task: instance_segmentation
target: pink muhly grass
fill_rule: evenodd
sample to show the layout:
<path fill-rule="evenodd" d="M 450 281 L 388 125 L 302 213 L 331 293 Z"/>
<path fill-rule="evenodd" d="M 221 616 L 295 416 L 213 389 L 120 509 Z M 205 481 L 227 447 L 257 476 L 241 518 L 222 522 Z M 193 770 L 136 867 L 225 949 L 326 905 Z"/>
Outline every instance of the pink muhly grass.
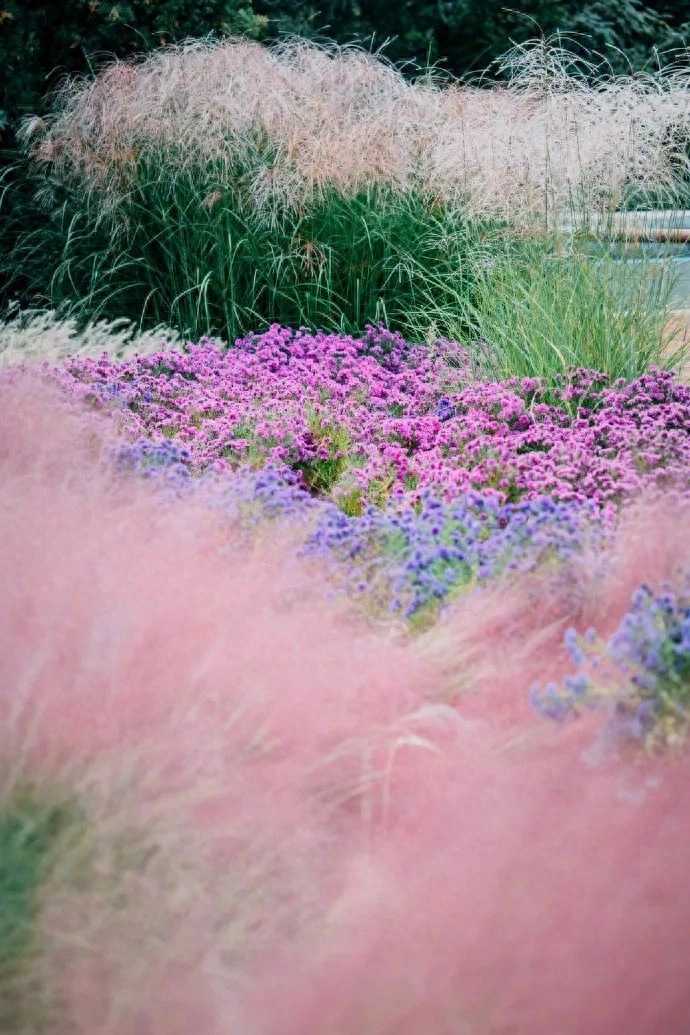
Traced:
<path fill-rule="evenodd" d="M 690 899 L 685 892 L 690 846 L 685 833 L 690 787 L 687 758 L 639 760 L 616 750 L 592 764 L 593 719 L 563 729 L 537 720 L 527 709 L 505 729 L 512 698 L 526 701 L 525 672 L 497 638 L 485 644 L 496 660 L 476 706 L 469 695 L 456 711 L 440 703 L 463 662 L 462 617 L 450 617 L 445 632 L 458 643 L 455 657 L 376 634 L 330 603 L 293 556 L 291 538 L 279 528 L 240 553 L 229 529 L 190 499 L 163 509 L 146 484 L 114 479 L 103 456 L 108 427 L 66 407 L 46 386 L 19 377 L 2 385 L 0 413 L 0 568 L 4 611 L 0 634 L 0 726 L 3 782 L 58 783 L 74 792 L 85 813 L 85 832 L 58 861 L 42 889 L 38 927 L 42 952 L 29 966 L 53 993 L 55 1035 L 188 1035 L 312 1035 L 447 1035 L 528 1032 L 532 1035 L 684 1035 L 690 1004 Z M 620 572 L 610 598 L 590 607 L 605 617 L 636 578 L 671 563 L 670 520 L 651 515 L 656 541 L 635 567 L 634 536 L 646 536 L 643 516 L 621 535 Z M 517 616 L 530 595 L 526 586 L 507 594 L 504 614 Z M 466 604 L 481 633 L 487 598 Z M 525 633 L 536 633 L 538 614 L 523 617 Z"/>
<path fill-rule="evenodd" d="M 280 539 L 239 557 L 226 526 L 193 503 L 166 510 L 134 482 L 117 486 L 106 467 L 95 423 L 66 409 L 50 390 L 33 379 L 3 386 L 0 422 L 0 458 L 3 495 L 0 571 L 5 601 L 1 643 L 2 756 L 13 784 L 20 778 L 46 785 L 60 778 L 84 803 L 96 837 L 108 842 L 87 859 L 85 892 L 71 887 L 68 860 L 53 877 L 44 911 L 45 968 L 69 1000 L 63 1031 L 146 1031 L 140 983 L 168 979 L 154 1004 L 156 1031 L 172 989 L 201 984 L 190 1004 L 169 1005 L 168 1030 L 187 1031 L 175 1013 L 190 1022 L 210 992 L 195 968 L 210 967 L 212 985 L 224 954 L 231 972 L 251 946 L 308 917 L 315 881 L 331 856 L 333 832 L 308 815 L 322 801 L 317 815 L 366 789 L 367 771 L 353 772 L 349 760 L 366 750 L 366 740 L 406 711 L 414 697 L 415 672 L 400 650 L 371 639 L 312 591 Z M 330 777 L 326 762 L 331 753 L 348 741 L 343 778 Z M 123 869 L 109 892 L 99 875 L 103 867 L 112 876 L 118 845 Z"/>

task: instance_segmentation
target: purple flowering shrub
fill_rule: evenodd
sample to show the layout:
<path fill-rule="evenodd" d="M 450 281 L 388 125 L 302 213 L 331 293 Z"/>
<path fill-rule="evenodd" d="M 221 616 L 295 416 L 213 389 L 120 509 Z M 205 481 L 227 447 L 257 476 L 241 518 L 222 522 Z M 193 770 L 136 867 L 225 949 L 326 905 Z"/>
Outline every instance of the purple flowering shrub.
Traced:
<path fill-rule="evenodd" d="M 371 505 L 419 503 L 425 490 L 447 502 L 474 491 L 495 495 L 501 503 L 544 497 L 612 508 L 631 495 L 659 487 L 687 488 L 690 466 L 690 389 L 676 382 L 672 374 L 656 369 L 633 382 L 608 384 L 603 374 L 581 370 L 550 386 L 534 378 L 478 383 L 472 379 L 469 353 L 459 344 L 441 340 L 429 347 L 411 344 L 384 329 L 369 327 L 362 338 L 277 327 L 239 341 L 225 352 L 204 339 L 199 344 L 116 362 L 108 358 L 72 358 L 54 374 L 70 392 L 112 413 L 126 439 L 172 440 L 189 454 L 185 462 L 191 471 L 228 472 L 244 466 L 257 469 L 268 463 L 289 468 L 310 493 L 330 498 L 349 514 L 360 515 Z"/>
<path fill-rule="evenodd" d="M 667 588 L 658 594 L 644 584 L 633 596 L 630 608 L 609 640 L 603 643 L 591 628 L 582 637 L 572 627 L 565 633 L 565 643 L 571 658 L 578 669 L 577 674 L 566 677 L 561 686 L 551 682 L 544 688 L 536 684 L 531 691 L 532 704 L 539 713 L 558 721 L 563 721 L 580 713 L 583 708 L 606 708 L 610 713 L 615 729 L 626 736 L 649 743 L 673 743 L 683 734 L 690 718 L 690 596 L 688 592 L 676 593 Z"/>

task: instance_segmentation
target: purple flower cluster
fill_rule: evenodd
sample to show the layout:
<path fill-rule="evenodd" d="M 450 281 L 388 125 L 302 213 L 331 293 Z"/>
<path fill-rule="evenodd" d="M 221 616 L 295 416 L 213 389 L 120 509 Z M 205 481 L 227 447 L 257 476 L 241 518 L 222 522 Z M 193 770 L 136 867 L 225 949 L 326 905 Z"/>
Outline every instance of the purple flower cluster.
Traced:
<path fill-rule="evenodd" d="M 277 468 L 269 464 L 258 472 L 243 468 L 233 473 L 231 477 L 217 475 L 210 471 L 203 472 L 195 477 L 189 471 L 189 450 L 167 439 L 160 441 L 142 438 L 133 443 L 119 444 L 111 450 L 116 471 L 129 471 L 153 483 L 163 499 L 169 501 L 192 494 L 233 521 L 255 526 L 259 521 L 292 516 L 305 516 L 311 512 L 330 505 L 312 497 L 299 486 L 297 476 L 289 468 Z"/>
<path fill-rule="evenodd" d="M 562 688 L 554 683 L 532 687 L 531 698 L 534 707 L 541 714 L 560 721 L 578 714 L 583 707 L 604 707 L 608 709 L 618 731 L 637 740 L 656 739 L 668 741 L 684 729 L 690 717 L 690 595 L 666 590 L 657 594 L 645 584 L 634 594 L 629 610 L 608 642 L 602 645 L 592 629 L 580 637 L 573 628 L 566 631 L 565 644 L 579 672 L 565 679 Z"/>
<path fill-rule="evenodd" d="M 533 377 L 486 383 L 473 378 L 471 360 L 463 346 L 441 338 L 429 346 L 413 345 L 381 327 L 368 327 L 361 338 L 275 326 L 224 351 L 208 340 L 122 361 L 71 357 L 58 369 L 44 363 L 43 372 L 65 389 L 72 405 L 89 404 L 113 421 L 115 469 L 145 477 L 166 500 L 193 495 L 240 529 L 239 548 L 260 522 L 288 517 L 302 556 L 319 559 L 344 591 L 358 594 L 367 610 L 423 624 L 462 590 L 492 579 L 516 577 L 550 564 L 567 574 L 569 562 L 588 549 L 601 554 L 615 528 L 619 504 L 646 491 L 672 489 L 681 496 L 690 489 L 690 389 L 659 368 L 629 383 L 581 369 L 549 385 Z M 577 670 L 560 684 L 534 685 L 530 700 L 538 713 L 562 721 L 587 708 L 608 708 L 616 729 L 639 740 L 672 741 L 690 720 L 690 595 L 641 588 L 613 637 L 604 644 L 591 629 L 583 637 L 569 629 L 564 640 Z"/>
<path fill-rule="evenodd" d="M 106 355 L 98 359 L 72 358 L 54 374 L 71 392 L 112 413 L 126 439 L 172 440 L 189 453 L 184 462 L 191 471 L 225 472 L 247 466 L 257 469 L 268 463 L 292 470 L 304 488 L 333 500 L 348 514 L 362 514 L 370 504 L 419 504 L 426 489 L 445 502 L 477 490 L 509 503 L 549 496 L 558 501 L 593 502 L 599 507 L 614 506 L 627 497 L 653 487 L 688 488 L 690 473 L 690 389 L 677 383 L 671 374 L 655 370 L 631 383 L 610 384 L 599 373 L 578 371 L 555 386 L 532 379 L 474 383 L 467 354 L 459 344 L 441 340 L 429 347 L 410 344 L 386 329 L 369 327 L 362 338 L 275 327 L 242 340 L 225 352 L 206 340 L 179 351 L 169 350 L 116 363 Z"/>
<path fill-rule="evenodd" d="M 370 605 L 375 599 L 380 610 L 410 620 L 429 615 L 458 589 L 507 574 L 524 573 L 544 563 L 564 564 L 586 545 L 600 548 L 609 532 L 599 510 L 592 503 L 560 503 L 547 498 L 504 505 L 495 497 L 472 492 L 446 504 L 425 491 L 420 506 L 399 509 L 370 507 L 361 517 L 349 517 L 330 501 L 315 498 L 299 487 L 297 476 L 287 468 L 266 467 L 257 472 L 243 467 L 229 478 L 208 472 L 193 478 L 185 465 L 188 451 L 167 440 L 158 443 L 142 439 L 115 449 L 116 468 L 137 472 L 154 483 L 168 500 L 193 491 L 228 519 L 252 529 L 260 522 L 288 516 L 296 519 L 295 532 L 303 541 L 302 556 L 325 560 L 337 582 L 347 590 L 366 591 Z"/>
<path fill-rule="evenodd" d="M 502 503 L 495 497 L 469 492 L 446 504 L 426 492 L 420 508 L 409 508 L 400 512 L 370 507 L 361 518 L 350 518 L 332 505 L 322 513 L 306 545 L 305 552 L 337 560 L 348 584 L 375 593 L 389 611 L 409 619 L 428 613 L 462 587 L 506 574 L 524 573 L 546 563 L 564 564 L 586 545 L 601 546 L 608 532 L 596 507 L 590 503 L 557 502 L 547 497 L 513 504 Z"/>
<path fill-rule="evenodd" d="M 117 469 L 133 471 L 148 480 L 155 480 L 159 485 L 163 484 L 172 491 L 183 492 L 191 485 L 191 477 L 188 465 L 190 458 L 189 450 L 169 440 L 157 441 L 147 438 L 140 438 L 134 442 L 121 444 L 113 449 L 115 465 Z"/>

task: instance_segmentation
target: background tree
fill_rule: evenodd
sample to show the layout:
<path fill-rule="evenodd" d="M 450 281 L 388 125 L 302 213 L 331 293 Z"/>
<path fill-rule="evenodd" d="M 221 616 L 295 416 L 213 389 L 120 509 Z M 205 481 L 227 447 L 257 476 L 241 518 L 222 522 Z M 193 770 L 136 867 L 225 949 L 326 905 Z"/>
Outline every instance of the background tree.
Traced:
<path fill-rule="evenodd" d="M 62 0 L 58 3 L 41 0 L 0 0 L 0 125 L 7 145 L 12 125 L 17 118 L 41 110 L 43 98 L 66 73 L 87 72 L 104 56 L 122 57 L 190 36 L 202 36 L 212 32 L 223 34 L 243 33 L 256 38 L 268 29 L 268 20 L 252 11 L 252 0 L 142 0 Z"/>
<path fill-rule="evenodd" d="M 687 5 L 683 0 L 657 0 L 658 6 L 638 0 L 592 0 L 584 5 L 577 0 L 522 0 L 513 4 L 500 0 L 402 0 L 392 8 L 389 0 L 292 0 L 254 0 L 254 10 L 267 18 L 272 31 L 314 34 L 320 30 L 339 41 L 372 40 L 377 45 L 394 36 L 386 51 L 395 60 L 436 61 L 455 75 L 478 73 L 513 46 L 541 34 L 548 36 L 558 32 L 568 37 L 570 49 L 595 50 L 605 55 L 614 71 L 622 72 L 640 68 L 654 58 L 655 48 L 681 47 L 684 35 L 690 34 Z"/>

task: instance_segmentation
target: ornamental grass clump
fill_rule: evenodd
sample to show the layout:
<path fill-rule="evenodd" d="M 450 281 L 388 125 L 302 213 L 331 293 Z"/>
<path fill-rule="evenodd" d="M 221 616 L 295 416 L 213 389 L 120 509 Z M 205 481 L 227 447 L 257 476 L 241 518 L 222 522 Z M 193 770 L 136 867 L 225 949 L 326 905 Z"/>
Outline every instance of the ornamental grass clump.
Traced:
<path fill-rule="evenodd" d="M 409 313 L 415 340 L 421 340 L 429 325 L 448 337 L 487 343 L 477 358 L 477 373 L 484 379 L 503 379 L 515 376 L 557 378 L 569 370 L 585 367 L 628 379 L 642 375 L 655 363 L 678 370 L 688 348 L 681 342 L 672 343 L 671 317 L 672 267 L 662 261 L 613 261 L 607 256 L 595 257 L 582 245 L 566 256 L 536 247 L 506 250 L 476 269 L 472 293 L 464 292 L 451 299 L 452 286 L 441 291 L 443 273 L 431 271 L 426 280 L 426 296 L 418 311 Z"/>
<path fill-rule="evenodd" d="M 653 197 L 680 206 L 687 181 L 690 107 L 687 77 L 676 69 L 645 76 L 613 77 L 542 41 L 509 55 L 490 89 L 478 89 L 427 71 L 410 80 L 382 57 L 351 47 L 324 47 L 298 39 L 268 47 L 244 40 L 194 41 L 135 60 L 108 65 L 94 78 L 68 80 L 54 99 L 53 112 L 26 121 L 23 133 L 28 166 L 44 216 L 36 232 L 16 231 L 17 245 L 3 272 L 26 293 L 69 308 L 82 320 L 127 316 L 149 327 L 163 322 L 194 338 L 217 332 L 227 340 L 274 322 L 353 332 L 367 321 L 383 320 L 408 334 L 441 318 L 462 323 L 476 305 L 475 284 L 488 263 L 507 263 L 528 237 L 544 238 L 567 223 L 601 223 L 635 194 L 638 205 Z"/>
<path fill-rule="evenodd" d="M 505 56 L 492 89 L 477 90 L 428 72 L 410 81 L 382 56 L 353 47 L 323 46 L 297 39 L 268 47 L 244 40 L 200 40 L 162 49 L 139 60 L 110 64 L 94 79 L 68 79 L 55 99 L 52 115 L 27 121 L 24 134 L 34 160 L 53 172 L 58 182 L 75 182 L 98 197 L 104 212 L 124 198 L 140 178 L 140 163 L 163 158 L 176 169 L 217 168 L 216 190 L 204 199 L 209 210 L 221 203 L 236 170 L 248 205 L 270 211 L 273 204 L 301 207 L 331 188 L 351 198 L 372 185 L 387 185 L 403 193 L 422 188 L 450 200 L 469 197 L 471 212 L 509 216 L 618 208 L 627 189 L 674 188 L 688 167 L 686 145 L 690 114 L 688 80 L 682 68 L 635 76 L 608 76 L 604 63 L 586 62 L 547 40 L 529 42 Z"/>

